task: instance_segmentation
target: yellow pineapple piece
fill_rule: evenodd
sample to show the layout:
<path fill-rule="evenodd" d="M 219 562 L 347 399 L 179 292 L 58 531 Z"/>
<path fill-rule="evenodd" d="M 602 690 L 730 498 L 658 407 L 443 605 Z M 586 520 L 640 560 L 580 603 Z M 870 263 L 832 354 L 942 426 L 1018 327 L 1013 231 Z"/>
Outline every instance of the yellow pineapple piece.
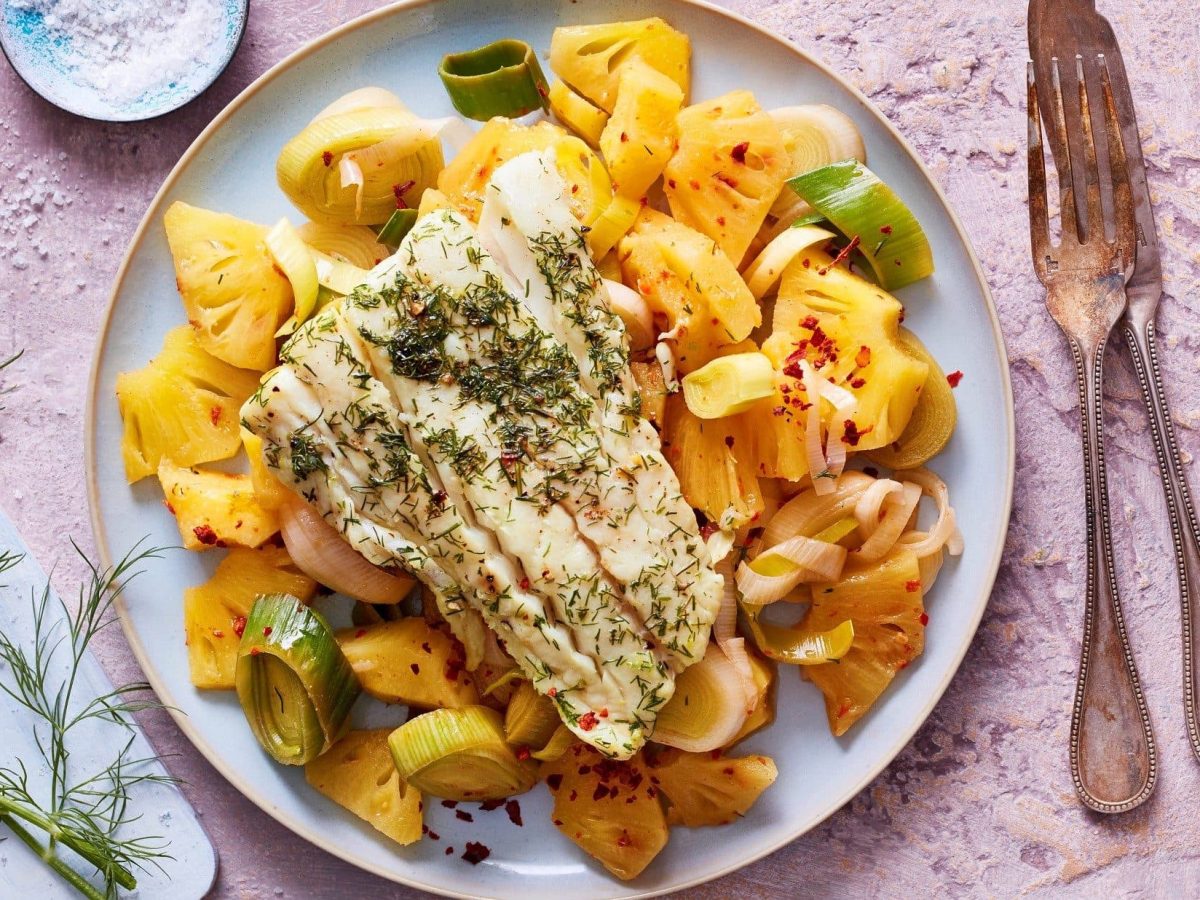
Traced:
<path fill-rule="evenodd" d="M 804 674 L 824 693 L 829 725 L 835 737 L 843 734 L 866 713 L 898 673 L 923 652 L 926 617 L 923 606 L 923 593 L 919 563 L 912 552 L 899 548 L 877 563 L 869 565 L 850 563 L 841 580 L 833 585 L 812 585 L 812 606 L 801 627 L 805 630 L 826 630 L 849 618 L 855 627 L 851 650 L 837 662 L 805 667 Z"/>
<path fill-rule="evenodd" d="M 660 332 L 672 333 L 678 367 L 684 375 L 701 367 L 720 353 L 721 348 L 743 340 L 761 323 L 761 310 L 730 260 L 717 252 L 711 239 L 657 211 L 645 207 L 629 233 L 619 242 L 618 253 L 624 282 L 638 291 L 650 306 Z"/>
<path fill-rule="evenodd" d="M 293 495 L 274 474 L 267 465 L 263 453 L 264 443 L 262 437 L 242 427 L 239 433 L 249 461 L 249 475 L 255 498 L 262 508 L 269 511 L 275 511 Z"/>
<path fill-rule="evenodd" d="M 641 198 L 662 174 L 674 149 L 676 132 L 675 119 L 683 104 L 683 92 L 676 83 L 640 59 L 632 59 L 622 66 L 616 104 L 600 138 L 600 148 L 613 184 L 613 190 L 624 197 Z"/>
<path fill-rule="evenodd" d="M 669 835 L 663 808 L 641 753 L 624 762 L 608 760 L 592 748 L 576 742 L 558 759 L 543 765 L 542 772 L 554 795 L 553 822 L 560 831 L 614 875 L 624 880 L 635 878 L 666 845 Z"/>
<path fill-rule="evenodd" d="M 336 636 L 343 652 L 357 675 L 362 688 L 368 694 L 387 703 L 399 703 L 424 709 L 457 708 L 479 704 L 479 695 L 473 676 L 463 668 L 464 654 L 461 646 L 445 627 L 432 626 L 421 617 L 408 617 L 339 631 Z"/>
<path fill-rule="evenodd" d="M 677 116 L 678 148 L 665 169 L 665 191 L 674 218 L 710 236 L 735 265 L 740 264 L 748 248 L 780 192 L 789 173 L 790 159 L 777 123 L 759 107 L 751 92 L 740 90 L 686 108 Z"/>
<path fill-rule="evenodd" d="M 247 616 L 255 599 L 264 594 L 288 593 L 307 603 L 316 593 L 317 583 L 297 569 L 283 547 L 267 546 L 256 550 L 237 548 L 230 550 L 210 579 L 201 586 L 187 589 L 184 594 L 185 628 L 191 680 L 195 687 L 205 689 L 232 689 L 238 648 Z"/>
<path fill-rule="evenodd" d="M 659 428 L 663 427 L 665 419 L 667 392 L 661 365 L 658 361 L 645 362 L 633 361 L 630 366 L 634 379 L 638 387 L 641 400 L 641 414 Z"/>
<path fill-rule="evenodd" d="M 686 35 L 672 28 L 662 19 L 656 17 L 643 20 L 556 28 L 551 39 L 550 62 L 552 70 L 567 84 L 605 111 L 611 113 L 617 101 L 620 72 L 628 61 L 640 59 L 671 79 L 687 97 L 690 77 L 690 44 Z"/>
<path fill-rule="evenodd" d="M 349 732 L 324 754 L 305 765 L 305 778 L 313 788 L 362 819 L 401 845 L 407 845 L 422 839 L 423 809 L 421 792 L 403 782 L 394 765 L 387 741 L 391 728 Z"/>
<path fill-rule="evenodd" d="M 572 211 L 582 224 L 590 224 L 612 197 L 609 179 L 599 158 L 583 141 L 550 122 L 540 121 L 533 125 L 525 125 L 498 116 L 487 123 L 439 174 L 438 188 L 450 205 L 472 221 L 478 221 L 489 179 L 499 166 L 522 153 L 553 149 L 559 172 L 568 184 Z"/>
<path fill-rule="evenodd" d="M 216 547 L 236 546 L 255 548 L 279 531 L 279 522 L 274 512 L 264 508 L 258 501 L 249 475 L 184 468 L 163 460 L 158 471 L 158 477 L 163 489 L 167 506 L 176 518 L 185 549 L 201 552 Z"/>
<path fill-rule="evenodd" d="M 777 769 L 770 757 L 754 756 L 735 758 L 670 750 L 659 755 L 650 771 L 651 778 L 658 786 L 669 802 L 667 814 L 669 825 L 679 824 L 689 827 L 714 826 L 728 824 L 745 815 L 761 794 L 777 778 Z"/>
<path fill-rule="evenodd" d="M 662 436 L 663 449 L 679 480 L 683 496 L 691 506 L 702 511 L 710 522 L 737 527 L 756 521 L 764 508 L 762 492 L 759 485 L 752 452 L 753 440 L 738 416 L 712 420 L 700 420 L 688 408 L 681 392 L 667 398 L 665 421 Z"/>
<path fill-rule="evenodd" d="M 592 104 L 561 81 L 556 80 L 549 88 L 547 99 L 552 113 L 565 126 L 584 140 L 594 149 L 600 149 L 600 138 L 609 117 L 607 113 Z"/>
<path fill-rule="evenodd" d="M 258 386 L 258 376 L 218 360 L 200 347 L 193 329 L 185 325 L 168 332 L 159 355 L 146 367 L 135 372 L 122 373 L 117 379 L 116 393 L 124 427 L 122 450 L 127 480 L 132 483 L 156 472 L 163 458 L 185 466 L 228 458 L 237 453 L 240 407 Z"/>
<path fill-rule="evenodd" d="M 197 330 L 199 343 L 213 355 L 233 365 L 262 372 L 271 367 L 276 359 L 275 333 L 292 313 L 293 299 L 290 283 L 277 267 L 265 243 L 266 228 L 231 216 L 195 207 L 176 200 L 164 215 L 168 243 L 174 260 L 177 283 L 189 321 Z"/>

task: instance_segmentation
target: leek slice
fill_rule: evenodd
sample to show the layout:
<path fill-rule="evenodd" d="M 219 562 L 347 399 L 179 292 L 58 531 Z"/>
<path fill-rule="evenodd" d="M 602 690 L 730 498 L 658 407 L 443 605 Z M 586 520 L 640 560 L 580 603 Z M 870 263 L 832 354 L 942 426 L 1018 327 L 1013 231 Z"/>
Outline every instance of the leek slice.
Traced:
<path fill-rule="evenodd" d="M 600 137 L 609 118 L 608 114 L 574 91 L 563 82 L 557 80 L 550 86 L 548 98 L 550 109 L 554 116 L 569 129 L 583 139 L 594 149 L 599 149 Z"/>
<path fill-rule="evenodd" d="M 866 452 L 866 458 L 895 470 L 916 468 L 923 465 L 943 450 L 949 441 L 956 426 L 957 414 L 955 397 L 944 372 L 935 358 L 912 332 L 901 327 L 896 340 L 907 354 L 926 363 L 928 367 L 928 373 L 919 398 L 907 425 L 897 440 L 891 444 Z"/>
<path fill-rule="evenodd" d="M 561 725 L 556 730 L 551 738 L 543 748 L 530 754 L 533 759 L 544 762 L 551 762 L 560 759 L 577 740 L 574 734 L 566 725 Z"/>
<path fill-rule="evenodd" d="M 533 49 L 526 42 L 510 38 L 498 40 L 477 49 L 444 56 L 437 71 L 456 110 L 465 117 L 479 121 L 487 121 L 495 117 L 517 118 L 538 109 L 547 110 L 548 85 Z"/>
<path fill-rule="evenodd" d="M 294 302 L 293 314 L 276 332 L 275 337 L 282 337 L 292 333 L 311 316 L 316 304 L 319 287 L 316 267 L 306 245 L 298 232 L 284 217 L 266 232 L 265 243 L 278 268 L 284 273 L 292 287 Z"/>
<path fill-rule="evenodd" d="M 517 758 L 505 740 L 503 720 L 495 710 L 482 706 L 469 706 L 465 708 L 436 710 L 413 718 L 391 733 L 389 743 L 394 762 L 402 778 L 421 791 L 441 798 L 460 801 L 473 801 L 504 798 L 527 792 L 536 782 L 536 765 Z"/>
<path fill-rule="evenodd" d="M 745 352 L 717 358 L 685 376 L 682 380 L 685 402 L 692 413 L 702 419 L 717 419 L 743 412 L 760 400 L 775 396 L 775 372 L 770 358 L 759 352 Z"/>
<path fill-rule="evenodd" d="M 364 270 L 369 270 L 391 254 L 389 249 L 380 243 L 375 233 L 368 227 L 359 225 L 307 222 L 297 228 L 300 237 L 308 247 L 335 259 L 345 262 Z"/>
<path fill-rule="evenodd" d="M 861 163 L 853 159 L 835 163 L 792 178 L 787 185 L 849 238 L 858 240 L 858 248 L 871 264 L 882 287 L 891 291 L 926 277 L 934 271 L 932 252 L 928 239 L 914 215 L 894 191 Z"/>
<path fill-rule="evenodd" d="M 710 643 L 702 660 L 690 666 L 677 677 L 674 695 L 659 713 L 651 738 L 654 742 L 692 752 L 708 752 L 729 744 L 743 727 L 750 712 L 741 679 L 732 662 L 716 644 Z"/>
<path fill-rule="evenodd" d="M 357 287 L 365 282 L 369 274 L 367 270 L 328 255 L 316 249 L 310 248 L 316 269 L 319 284 L 343 296 L 347 296 Z"/>
<path fill-rule="evenodd" d="M 642 208 L 641 200 L 615 195 L 591 225 L 587 237 L 587 244 L 593 260 L 601 260 L 632 227 Z"/>
<path fill-rule="evenodd" d="M 395 211 L 384 226 L 380 230 L 377 237 L 379 242 L 394 251 L 398 248 L 401 242 L 415 224 L 418 217 L 418 211 L 410 208 L 403 208 Z"/>
<path fill-rule="evenodd" d="M 805 632 L 793 627 L 782 626 L 762 621 L 760 609 L 742 603 L 741 608 L 751 637 L 759 652 L 770 659 L 783 663 L 806 666 L 816 665 L 840 659 L 850 651 L 854 637 L 854 624 L 849 618 L 828 631 L 818 632 Z"/>
<path fill-rule="evenodd" d="M 327 750 L 346 732 L 350 710 L 359 693 L 359 683 L 323 617 L 289 594 L 273 594 L 256 599 L 247 618 L 239 648 L 235 672 L 235 688 L 250 727 L 263 749 L 279 763 L 303 766 Z"/>
<path fill-rule="evenodd" d="M 528 681 L 522 681 L 509 703 L 506 711 L 504 727 L 509 744 L 540 750 L 546 746 L 562 723 L 554 702 L 542 694 Z"/>
<path fill-rule="evenodd" d="M 841 519 L 813 536 L 814 540 L 830 543 L 840 543 L 843 539 L 856 531 L 858 527 L 858 520 L 852 516 Z"/>

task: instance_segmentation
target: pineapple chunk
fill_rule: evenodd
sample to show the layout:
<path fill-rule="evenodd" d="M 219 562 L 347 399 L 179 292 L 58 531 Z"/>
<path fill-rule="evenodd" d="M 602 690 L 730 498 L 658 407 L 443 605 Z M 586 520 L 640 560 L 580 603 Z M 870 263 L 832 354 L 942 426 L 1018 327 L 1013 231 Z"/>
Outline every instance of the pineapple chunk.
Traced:
<path fill-rule="evenodd" d="M 641 405 L 641 414 L 657 427 L 662 428 L 665 422 L 666 403 L 668 394 L 666 387 L 661 364 L 657 361 L 648 362 L 632 361 L 630 367 L 634 380 L 638 387 Z"/>
<path fill-rule="evenodd" d="M 850 563 L 841 581 L 827 585 L 812 585 L 812 606 L 802 625 L 803 630 L 826 630 L 849 618 L 854 622 L 854 638 L 850 651 L 836 662 L 806 667 L 804 673 L 824 694 L 830 729 L 836 737 L 842 735 L 868 711 L 897 674 L 923 652 L 925 623 L 921 574 L 917 559 L 911 551 L 897 549 L 879 563 L 868 565 Z"/>
<path fill-rule="evenodd" d="M 635 878 L 666 845 L 669 835 L 663 808 L 640 753 L 624 763 L 608 760 L 592 748 L 576 741 L 558 760 L 543 765 L 542 771 L 554 795 L 553 821 L 560 831 L 614 875 L 624 880 Z"/>
<path fill-rule="evenodd" d="M 776 122 L 759 107 L 750 91 L 739 90 L 685 109 L 677 116 L 678 147 L 665 170 L 665 190 L 674 218 L 710 236 L 735 265 L 740 264 L 750 244 L 778 196 L 789 173 L 790 158 Z"/>
<path fill-rule="evenodd" d="M 408 845 L 421 839 L 423 819 L 421 792 L 403 782 L 395 768 L 387 742 L 391 729 L 384 728 L 364 731 L 350 731 L 326 752 L 305 766 L 305 778 L 311 786 L 401 845 Z"/>
<path fill-rule="evenodd" d="M 122 450 L 127 480 L 132 483 L 156 472 L 163 458 L 185 466 L 228 458 L 237 453 L 240 406 L 258 387 L 258 376 L 216 359 L 200 347 L 193 329 L 185 325 L 168 332 L 159 355 L 144 369 L 120 374 L 116 382 L 116 393 L 124 427 Z"/>
<path fill-rule="evenodd" d="M 600 138 L 609 117 L 606 112 L 598 108 L 557 79 L 550 87 L 547 98 L 551 111 L 556 118 L 595 149 L 600 148 Z"/>
<path fill-rule="evenodd" d="M 304 602 L 311 600 L 317 590 L 317 583 L 296 569 L 284 547 L 267 546 L 257 550 L 233 548 L 205 584 L 186 590 L 184 595 L 185 629 L 191 680 L 195 687 L 205 689 L 233 689 L 235 666 L 242 630 L 253 602 L 261 595 L 277 593 L 291 594 Z"/>
<path fill-rule="evenodd" d="M 407 617 L 358 628 L 339 631 L 336 638 L 367 694 L 388 703 L 399 703 L 424 709 L 460 708 L 480 703 L 474 679 L 463 667 L 464 651 L 445 627 L 434 627 L 419 617 Z"/>
<path fill-rule="evenodd" d="M 250 479 L 256 501 L 264 510 L 275 511 L 293 495 L 274 474 L 266 464 L 263 454 L 263 438 L 242 427 L 241 439 L 249 460 Z"/>
<path fill-rule="evenodd" d="M 660 332 L 673 334 L 679 370 L 685 374 L 698 369 L 719 354 L 721 348 L 745 339 L 761 322 L 760 308 L 736 269 L 724 255 L 716 252 L 713 242 L 706 236 L 654 210 L 647 208 L 642 210 L 632 230 L 620 242 L 618 252 L 624 282 L 635 288 L 649 304 Z"/>
<path fill-rule="evenodd" d="M 756 756 L 732 758 L 672 750 L 661 754 L 649 773 L 669 802 L 668 823 L 693 827 L 712 826 L 728 824 L 745 815 L 761 794 L 777 778 L 777 769 L 770 757 Z"/>
<path fill-rule="evenodd" d="M 819 250 L 810 250 L 785 270 L 776 303 L 771 337 L 764 343 L 763 350 L 785 375 L 789 360 L 801 346 L 819 377 L 829 378 L 855 395 L 858 402 L 854 416 L 855 436 L 845 438 L 849 450 L 862 451 L 885 446 L 897 440 L 909 422 L 928 375 L 928 364 L 906 351 L 898 333 L 903 306 L 882 289 L 840 266 L 831 266 L 832 260 Z"/>
<path fill-rule="evenodd" d="M 500 165 L 525 152 L 554 149 L 557 167 L 569 187 L 571 211 L 585 225 L 590 224 L 611 199 L 611 186 L 606 172 L 598 157 L 583 141 L 550 122 L 540 121 L 530 127 L 498 116 L 487 123 L 439 174 L 438 187 L 452 206 L 472 221 L 478 221 L 488 183 L 492 175 Z"/>
<path fill-rule="evenodd" d="M 277 267 L 265 243 L 266 228 L 232 216 L 194 207 L 176 200 L 163 216 L 168 242 L 174 261 L 177 283 L 189 321 L 197 330 L 200 345 L 218 358 L 236 366 L 261 372 L 273 366 L 276 358 L 275 333 L 292 313 L 293 299 L 290 283 Z"/>
<path fill-rule="evenodd" d="M 775 712 L 777 676 L 776 664 L 747 648 L 747 655 L 749 659 L 757 693 L 755 705 L 742 728 L 730 742 L 731 747 L 755 732 L 771 724 L 775 718 Z"/>
<path fill-rule="evenodd" d="M 185 549 L 199 551 L 228 546 L 257 547 L 279 530 L 279 523 L 275 513 L 264 508 L 257 500 L 250 476 L 184 468 L 163 460 L 157 472 L 164 492 L 166 504 L 176 518 Z"/>
<path fill-rule="evenodd" d="M 663 449 L 679 480 L 682 492 L 689 505 L 702 511 L 710 522 L 737 528 L 756 520 L 764 509 L 763 495 L 759 485 L 752 452 L 753 440 L 739 416 L 702 421 L 689 410 L 681 392 L 668 397 L 663 432 Z"/>
<path fill-rule="evenodd" d="M 605 111 L 611 113 L 618 101 L 619 81 L 623 67 L 629 60 L 640 59 L 672 80 L 686 97 L 690 78 L 690 42 L 686 35 L 672 28 L 662 19 L 656 17 L 643 20 L 556 28 L 551 39 L 550 62 L 552 70 L 566 83 Z"/>
<path fill-rule="evenodd" d="M 624 64 L 620 76 L 617 100 L 612 114 L 600 138 L 600 148 L 616 193 L 632 198 L 641 198 L 662 174 L 673 151 L 676 136 L 675 119 L 683 104 L 683 93 L 677 84 L 642 60 L 634 59 Z"/>

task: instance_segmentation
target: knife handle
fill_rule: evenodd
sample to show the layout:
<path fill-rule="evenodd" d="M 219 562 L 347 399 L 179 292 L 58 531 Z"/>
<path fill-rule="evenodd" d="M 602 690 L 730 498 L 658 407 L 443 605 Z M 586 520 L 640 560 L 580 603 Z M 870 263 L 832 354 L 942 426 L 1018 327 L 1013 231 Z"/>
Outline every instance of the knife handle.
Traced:
<path fill-rule="evenodd" d="M 1148 411 L 1165 495 L 1175 554 L 1180 589 L 1185 717 L 1188 734 L 1195 755 L 1200 759 L 1200 726 L 1197 721 L 1197 696 L 1200 691 L 1196 666 L 1198 636 L 1195 628 L 1200 616 L 1200 530 L 1185 475 L 1164 390 L 1156 351 L 1154 322 L 1148 322 L 1140 329 L 1127 320 L 1124 330 Z"/>
<path fill-rule="evenodd" d="M 1085 625 L 1070 737 L 1070 766 L 1076 790 L 1083 804 L 1100 813 L 1120 813 L 1144 803 L 1154 789 L 1157 773 L 1157 760 L 1151 724 L 1128 640 L 1115 578 L 1103 444 L 1102 386 L 1105 339 L 1089 347 L 1072 341 L 1081 395 L 1082 431 L 1085 458 L 1088 562 Z"/>

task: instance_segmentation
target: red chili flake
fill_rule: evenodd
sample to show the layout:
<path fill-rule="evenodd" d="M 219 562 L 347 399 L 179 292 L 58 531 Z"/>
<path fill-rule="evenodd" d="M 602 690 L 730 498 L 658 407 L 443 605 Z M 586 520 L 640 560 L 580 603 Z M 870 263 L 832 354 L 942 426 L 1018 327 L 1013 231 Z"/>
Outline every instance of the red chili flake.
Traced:
<path fill-rule="evenodd" d="M 547 775 L 546 782 L 550 789 L 556 791 L 560 788 L 563 777 L 563 775 L 558 773 Z"/>
<path fill-rule="evenodd" d="M 802 264 L 803 268 L 808 269 L 811 267 L 811 260 L 807 257 L 802 260 Z"/>
<path fill-rule="evenodd" d="M 355 633 L 355 638 L 360 638 L 367 634 L 367 630 L 364 628 L 359 628 Z"/>
<path fill-rule="evenodd" d="M 451 846 L 447 846 L 444 851 L 445 855 L 450 856 L 448 855 L 453 855 L 455 849 Z"/>
<path fill-rule="evenodd" d="M 457 807 L 457 801 L 448 799 L 440 801 L 442 806 L 449 809 L 453 809 Z"/>
<path fill-rule="evenodd" d="M 247 621 L 246 617 L 240 615 L 233 618 L 233 629 L 236 635 L 240 638 L 242 637 Z"/>
<path fill-rule="evenodd" d="M 221 419 L 223 411 L 219 406 L 213 406 L 210 411 L 210 419 L 214 427 L 217 426 Z"/>
<path fill-rule="evenodd" d="M 418 675 L 420 671 L 419 664 L 415 663 L 411 663 L 410 668 L 414 675 Z"/>
<path fill-rule="evenodd" d="M 508 801 L 505 805 L 505 810 L 511 822 L 518 827 L 523 827 L 523 823 L 520 806 L 518 801 L 514 799 Z"/>
<path fill-rule="evenodd" d="M 721 758 L 723 751 L 719 748 L 714 750 L 710 752 L 710 757 L 715 760 Z"/>
<path fill-rule="evenodd" d="M 578 796 L 577 791 L 573 789 L 570 794 L 568 798 L 569 802 L 575 802 Z"/>
<path fill-rule="evenodd" d="M 850 383 L 851 387 L 855 389 L 859 389 L 865 386 L 866 382 L 864 378 L 858 377 L 851 380 Z"/>
<path fill-rule="evenodd" d="M 910 660 L 903 660 L 897 665 L 897 670 L 902 670 L 907 668 L 910 663 Z"/>
<path fill-rule="evenodd" d="M 255 646 L 250 649 L 249 653 L 251 656 L 255 656 L 260 655 L 261 651 L 259 647 Z"/>
<path fill-rule="evenodd" d="M 920 590 L 921 586 L 920 580 L 908 580 L 905 585 L 906 592 L 916 592 Z"/>
<path fill-rule="evenodd" d="M 963 372 L 957 370 L 946 375 L 946 380 L 952 388 L 956 388 L 960 384 L 963 377 Z"/>
<path fill-rule="evenodd" d="M 734 775 L 735 771 L 733 767 L 727 767 L 722 770 L 725 775 L 730 776 Z"/>
<path fill-rule="evenodd" d="M 676 181 L 673 179 L 668 179 L 667 182 L 669 188 L 674 189 L 677 187 Z"/>
<path fill-rule="evenodd" d="M 522 591 L 529 591 L 531 584 L 529 577 L 522 577 L 519 583 L 519 586 Z"/>
<path fill-rule="evenodd" d="M 436 841 L 440 840 L 440 835 L 434 831 L 430 830 L 428 833 L 428 837 L 432 840 Z"/>
<path fill-rule="evenodd" d="M 218 536 L 209 524 L 196 526 L 193 531 L 197 539 L 203 544 L 211 546 L 218 544 Z"/>
<path fill-rule="evenodd" d="M 715 177 L 720 181 L 727 185 L 728 187 L 736 189 L 738 182 L 736 179 L 723 173 L 718 172 Z"/>
<path fill-rule="evenodd" d="M 626 847 L 630 845 L 632 841 L 627 832 L 628 831 L 623 830 L 621 835 L 618 837 L 616 842 L 618 847 Z"/>
<path fill-rule="evenodd" d="M 472 822 L 474 821 L 472 813 L 460 809 L 455 811 L 456 818 L 466 822 Z"/>
<path fill-rule="evenodd" d="M 623 131 L 620 134 L 620 142 L 624 143 L 628 142 L 629 138 L 627 133 Z"/>
<path fill-rule="evenodd" d="M 609 711 L 607 707 L 605 707 L 600 710 L 599 714 L 600 718 L 609 718 Z"/>
<path fill-rule="evenodd" d="M 589 711 L 580 717 L 578 724 L 583 731 L 590 731 L 597 725 L 597 717 L 595 713 L 591 711 Z"/>
<path fill-rule="evenodd" d="M 164 499 L 164 503 L 169 512 L 173 515 L 177 515 L 175 509 L 169 501 Z"/>
<path fill-rule="evenodd" d="M 408 206 L 403 196 L 416 185 L 416 181 L 411 179 L 402 183 L 393 185 L 393 192 L 396 202 L 397 209 L 407 209 Z"/>
<path fill-rule="evenodd" d="M 531 755 L 530 749 L 526 746 L 519 746 L 515 752 L 517 758 L 522 761 L 529 759 Z"/>
<path fill-rule="evenodd" d="M 323 152 L 322 157 L 323 162 L 326 167 L 330 167 L 334 156 L 332 152 L 327 150 Z"/>
<path fill-rule="evenodd" d="M 845 247 L 840 250 L 836 257 L 832 260 L 830 264 L 819 271 L 819 274 L 823 275 L 827 273 L 829 269 L 836 266 L 847 259 L 850 255 L 858 246 L 860 242 L 859 236 L 855 235 Z"/>
<path fill-rule="evenodd" d="M 694 190 L 700 190 L 700 184 L 698 180 L 694 179 L 689 179 L 689 186 Z"/>
<path fill-rule="evenodd" d="M 219 639 L 224 637 L 224 631 L 220 629 L 213 629 L 212 632 L 213 636 Z"/>
<path fill-rule="evenodd" d="M 925 626 L 929 623 L 929 618 L 926 613 L 922 613 L 919 619 L 921 625 Z"/>
<path fill-rule="evenodd" d="M 843 442 L 852 447 L 857 446 L 862 436 L 872 431 L 873 425 L 862 431 L 859 430 L 857 424 L 851 419 L 844 420 L 844 433 L 842 438 Z"/>
<path fill-rule="evenodd" d="M 421 645 L 422 650 L 428 654 L 432 652 L 430 644 L 427 642 L 423 642 Z"/>
<path fill-rule="evenodd" d="M 700 527 L 700 536 L 706 541 L 719 529 L 717 523 L 707 522 Z"/>
<path fill-rule="evenodd" d="M 498 808 L 504 804 L 503 799 L 490 799 L 480 802 L 480 809 L 483 811 L 492 811 Z"/>
<path fill-rule="evenodd" d="M 553 698 L 557 696 L 557 690 L 555 687 L 551 687 L 547 692 L 547 697 Z"/>
<path fill-rule="evenodd" d="M 879 471 L 875 467 L 865 466 L 862 471 L 867 475 L 873 478 L 879 478 Z"/>
<path fill-rule="evenodd" d="M 885 225 L 880 228 L 880 232 L 885 235 L 889 235 L 893 233 L 893 229 L 891 225 Z"/>
<path fill-rule="evenodd" d="M 598 784 L 594 791 L 592 799 L 593 801 L 597 801 L 606 797 L 609 792 L 609 788 L 603 784 Z"/>
<path fill-rule="evenodd" d="M 726 220 L 724 216 L 718 216 L 716 219 L 717 224 L 723 228 L 726 224 Z"/>
<path fill-rule="evenodd" d="M 465 851 L 462 855 L 462 859 L 474 865 L 477 864 L 490 856 L 490 848 L 483 844 L 478 842 L 467 842 Z"/>
<path fill-rule="evenodd" d="M 731 435 L 725 436 L 724 442 L 727 447 L 733 449 L 735 442 L 735 438 Z"/>
<path fill-rule="evenodd" d="M 837 712 L 837 717 L 840 718 L 845 716 L 850 710 L 850 702 L 844 702 Z"/>
<path fill-rule="evenodd" d="M 864 368 L 871 363 L 871 351 L 869 347 L 864 345 L 859 350 L 855 357 L 856 366 L 860 368 Z"/>
<path fill-rule="evenodd" d="M 273 628 L 270 626 L 265 626 L 263 629 L 263 636 L 268 637 L 272 634 Z"/>
<path fill-rule="evenodd" d="M 749 142 L 741 142 L 733 147 L 730 154 L 735 161 L 741 164 L 745 163 L 746 154 L 749 148 Z"/>

